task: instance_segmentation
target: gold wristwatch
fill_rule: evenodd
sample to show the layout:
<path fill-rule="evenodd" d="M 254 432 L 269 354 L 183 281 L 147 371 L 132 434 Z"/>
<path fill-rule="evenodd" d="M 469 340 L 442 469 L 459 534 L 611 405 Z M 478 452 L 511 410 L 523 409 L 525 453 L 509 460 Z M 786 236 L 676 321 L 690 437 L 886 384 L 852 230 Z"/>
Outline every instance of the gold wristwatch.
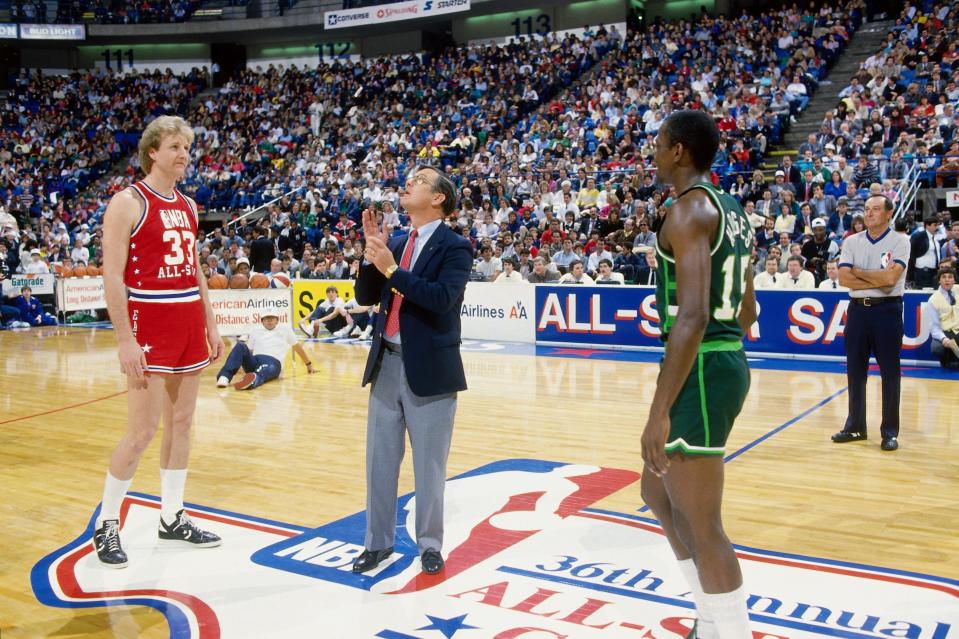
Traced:
<path fill-rule="evenodd" d="M 395 271 L 399 269 L 398 265 L 394 264 L 387 268 L 385 275 L 388 280 L 395 272 Z"/>

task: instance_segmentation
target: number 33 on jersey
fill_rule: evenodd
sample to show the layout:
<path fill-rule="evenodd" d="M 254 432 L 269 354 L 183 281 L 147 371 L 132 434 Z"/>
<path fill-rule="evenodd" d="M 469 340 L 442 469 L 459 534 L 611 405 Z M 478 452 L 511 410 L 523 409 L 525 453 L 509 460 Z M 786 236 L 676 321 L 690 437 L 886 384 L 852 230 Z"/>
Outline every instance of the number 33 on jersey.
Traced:
<path fill-rule="evenodd" d="M 192 288 L 198 286 L 197 269 L 196 239 L 198 228 L 198 217 L 193 203 L 175 188 L 172 199 L 157 192 L 141 180 L 133 185 L 145 204 L 140 219 L 131 233 L 129 251 L 124 279 L 128 288 L 144 290 L 172 290 Z"/>

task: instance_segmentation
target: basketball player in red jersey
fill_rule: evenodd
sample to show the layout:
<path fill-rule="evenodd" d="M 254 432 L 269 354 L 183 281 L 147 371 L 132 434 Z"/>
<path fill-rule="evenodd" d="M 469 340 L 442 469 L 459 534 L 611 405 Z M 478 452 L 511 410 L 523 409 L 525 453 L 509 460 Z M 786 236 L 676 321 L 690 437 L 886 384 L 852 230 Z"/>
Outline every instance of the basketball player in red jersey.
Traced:
<path fill-rule="evenodd" d="M 114 568 L 126 567 L 128 560 L 119 540 L 120 508 L 142 454 L 153 439 L 162 414 L 164 425 L 161 447 L 161 508 L 158 538 L 190 546 L 207 547 L 220 545 L 220 537 L 198 528 L 184 511 L 183 502 L 192 422 L 196 404 L 199 372 L 222 355 L 224 348 L 208 298 L 205 278 L 198 276 L 198 254 L 195 246 L 198 224 L 196 204 L 175 187 L 184 176 L 194 135 L 188 124 L 180 117 L 162 116 L 149 123 L 139 143 L 139 158 L 146 177 L 113 197 L 104 215 L 103 270 L 107 306 L 119 344 L 119 364 L 128 381 L 128 428 L 110 459 L 100 513 L 96 520 L 93 544 L 102 565 Z"/>

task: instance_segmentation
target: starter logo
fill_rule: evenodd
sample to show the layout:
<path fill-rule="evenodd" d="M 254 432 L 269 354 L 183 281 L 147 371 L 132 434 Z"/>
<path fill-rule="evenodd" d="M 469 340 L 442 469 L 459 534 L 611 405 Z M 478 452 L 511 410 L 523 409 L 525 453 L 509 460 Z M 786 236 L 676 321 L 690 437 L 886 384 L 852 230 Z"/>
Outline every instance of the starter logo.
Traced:
<path fill-rule="evenodd" d="M 73 608 L 105 606 L 150 606 L 165 615 L 172 637 L 233 638 L 296 637 L 427 639 L 440 636 L 467 639 L 602 638 L 681 639 L 693 626 L 693 602 L 667 543 L 655 521 L 634 515 L 597 509 L 595 503 L 639 481 L 635 471 L 532 460 L 507 460 L 490 464 L 448 480 L 446 494 L 445 569 L 435 576 L 422 574 L 413 533 L 417 502 L 412 494 L 399 500 L 394 554 L 369 574 L 353 575 L 350 564 L 362 550 L 366 516 L 362 511 L 332 523 L 311 528 L 190 505 L 191 515 L 224 538 L 222 547 L 201 550 L 161 547 L 156 538 L 159 499 L 132 493 L 123 506 L 123 541 L 132 563 L 127 570 L 104 570 L 91 549 L 92 522 L 73 542 L 48 554 L 33 567 L 30 580 L 36 597 L 46 605 Z M 738 547 L 755 639 L 954 639 L 959 615 L 959 581 L 791 554 Z"/>

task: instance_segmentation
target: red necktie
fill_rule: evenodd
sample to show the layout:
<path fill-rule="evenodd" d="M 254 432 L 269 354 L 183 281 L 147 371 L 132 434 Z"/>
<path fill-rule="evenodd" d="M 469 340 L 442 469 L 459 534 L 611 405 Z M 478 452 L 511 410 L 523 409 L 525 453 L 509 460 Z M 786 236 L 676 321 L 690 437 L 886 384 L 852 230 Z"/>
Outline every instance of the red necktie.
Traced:
<path fill-rule="evenodd" d="M 403 297 L 394 293 L 394 298 L 391 305 L 385 328 L 385 334 L 391 337 L 397 334 L 400 328 L 399 313 L 402 303 Z M 403 269 L 409 269 L 417 235 L 417 230 L 413 229 L 410 234 L 400 262 L 399 267 Z"/>

